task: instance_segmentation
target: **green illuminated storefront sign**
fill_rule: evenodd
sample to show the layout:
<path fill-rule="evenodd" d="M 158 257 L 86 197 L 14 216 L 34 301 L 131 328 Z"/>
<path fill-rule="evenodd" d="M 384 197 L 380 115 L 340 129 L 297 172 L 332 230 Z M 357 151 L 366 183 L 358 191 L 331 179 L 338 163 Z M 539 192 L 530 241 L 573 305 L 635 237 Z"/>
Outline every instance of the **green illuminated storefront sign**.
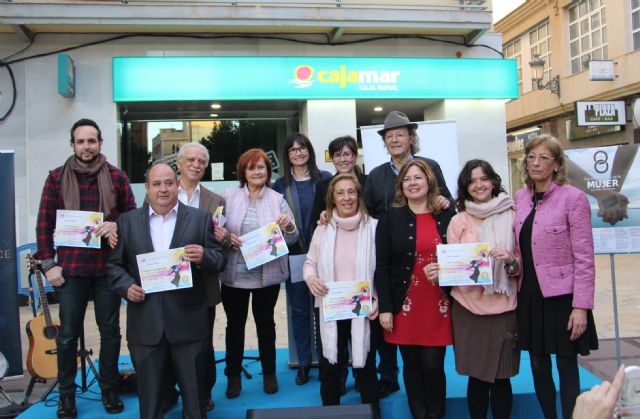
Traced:
<path fill-rule="evenodd" d="M 113 57 L 113 97 L 115 102 L 140 101 L 203 100 L 291 100 L 324 99 L 505 99 L 517 98 L 518 94 L 516 61 L 512 60 L 496 59 L 391 58 L 299 57 Z"/>

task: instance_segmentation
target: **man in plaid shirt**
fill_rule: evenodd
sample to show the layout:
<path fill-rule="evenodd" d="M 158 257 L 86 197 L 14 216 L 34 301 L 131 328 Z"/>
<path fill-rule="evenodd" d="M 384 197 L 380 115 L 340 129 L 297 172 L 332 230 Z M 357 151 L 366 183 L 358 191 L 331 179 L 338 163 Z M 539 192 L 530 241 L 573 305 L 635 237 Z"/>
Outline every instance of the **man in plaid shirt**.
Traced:
<path fill-rule="evenodd" d="M 58 418 L 74 418 L 77 413 L 75 402 L 78 339 L 81 332 L 89 296 L 93 295 L 96 321 L 100 332 L 101 345 L 99 357 L 100 381 L 103 405 L 108 413 L 118 413 L 124 409 L 117 392 L 117 384 L 119 379 L 118 364 L 121 337 L 119 323 L 120 296 L 110 290 L 106 277 L 106 262 L 110 254 L 110 249 L 117 244 L 117 220 L 120 214 L 136 208 L 135 200 L 126 174 L 106 161 L 106 157 L 101 152 L 102 140 L 100 128 L 93 120 L 81 119 L 72 126 L 70 144 L 74 154 L 68 158 L 64 165 L 50 172 L 43 189 L 37 221 L 37 251 L 35 258 L 41 261 L 42 268 L 50 284 L 56 288 L 59 298 L 59 315 L 61 326 L 56 340 L 57 346 L 58 380 L 60 395 L 57 412 Z M 101 249 L 73 247 L 54 247 L 54 236 L 56 225 L 56 213 L 57 209 L 103 212 L 105 221 L 95 229 L 95 234 L 101 237 Z"/>

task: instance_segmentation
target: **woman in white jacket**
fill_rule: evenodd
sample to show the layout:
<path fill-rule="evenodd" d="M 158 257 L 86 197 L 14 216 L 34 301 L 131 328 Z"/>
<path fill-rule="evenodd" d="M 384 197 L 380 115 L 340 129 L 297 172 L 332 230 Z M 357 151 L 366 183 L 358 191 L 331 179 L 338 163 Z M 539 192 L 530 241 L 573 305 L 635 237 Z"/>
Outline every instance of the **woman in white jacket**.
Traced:
<path fill-rule="evenodd" d="M 303 270 L 303 276 L 320 309 L 320 329 L 323 355 L 320 362 L 321 397 L 324 405 L 340 405 L 341 379 L 347 357 L 342 353 L 347 347 L 347 339 L 351 341 L 352 364 L 360 386 L 361 401 L 372 405 L 378 413 L 378 384 L 375 361 L 375 343 L 371 332 L 370 321 L 377 319 L 377 307 L 373 279 L 375 268 L 375 233 L 377 221 L 368 215 L 363 200 L 362 188 L 356 177 L 351 174 L 339 174 L 332 179 L 327 194 L 326 203 L 327 225 L 318 226 L 315 231 Z M 351 319 L 331 321 L 325 321 L 322 300 L 328 291 L 327 283 L 349 281 L 368 282 L 371 301 L 356 299 L 354 306 L 354 317 L 358 303 L 363 309 L 368 308 L 368 317 L 355 317 Z"/>

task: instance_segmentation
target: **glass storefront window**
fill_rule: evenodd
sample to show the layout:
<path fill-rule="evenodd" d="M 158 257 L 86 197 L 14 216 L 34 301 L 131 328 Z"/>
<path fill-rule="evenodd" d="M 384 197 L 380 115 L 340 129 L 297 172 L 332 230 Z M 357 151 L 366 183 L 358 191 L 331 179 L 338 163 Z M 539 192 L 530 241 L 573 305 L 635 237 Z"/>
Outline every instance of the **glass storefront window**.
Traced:
<path fill-rule="evenodd" d="M 210 162 L 204 174 L 203 181 L 237 181 L 236 166 L 239 156 L 249 148 L 261 148 L 266 151 L 272 151 L 279 156 L 281 145 L 286 137 L 297 130 L 297 118 L 254 119 L 205 120 L 138 121 L 124 122 L 122 127 L 121 154 L 122 167 L 127 173 L 132 183 L 143 183 L 146 169 L 155 162 L 165 162 L 174 166 L 179 148 L 184 144 L 190 142 L 199 142 L 209 150 Z"/>

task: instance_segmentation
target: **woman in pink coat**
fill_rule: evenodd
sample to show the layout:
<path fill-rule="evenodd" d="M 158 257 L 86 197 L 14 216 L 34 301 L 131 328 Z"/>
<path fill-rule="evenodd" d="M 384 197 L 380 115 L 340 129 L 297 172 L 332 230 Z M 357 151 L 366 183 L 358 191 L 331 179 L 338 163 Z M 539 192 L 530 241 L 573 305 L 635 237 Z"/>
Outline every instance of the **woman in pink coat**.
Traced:
<path fill-rule="evenodd" d="M 593 349 L 597 349 L 598 343 L 592 312 L 595 280 L 594 253 L 591 225 L 591 211 L 585 193 L 567 184 L 565 159 L 563 149 L 558 140 L 550 135 L 542 135 L 532 140 L 526 147 L 524 163 L 526 187 L 518 190 L 515 197 L 516 209 L 516 241 L 522 257 L 522 280 L 518 296 L 518 346 L 523 350 L 529 351 L 536 395 L 546 418 L 556 418 L 556 392 L 551 371 L 551 355 L 555 355 L 560 384 L 560 392 L 563 417 L 569 418 L 580 390 L 577 360 L 577 354 L 586 355 Z"/>

